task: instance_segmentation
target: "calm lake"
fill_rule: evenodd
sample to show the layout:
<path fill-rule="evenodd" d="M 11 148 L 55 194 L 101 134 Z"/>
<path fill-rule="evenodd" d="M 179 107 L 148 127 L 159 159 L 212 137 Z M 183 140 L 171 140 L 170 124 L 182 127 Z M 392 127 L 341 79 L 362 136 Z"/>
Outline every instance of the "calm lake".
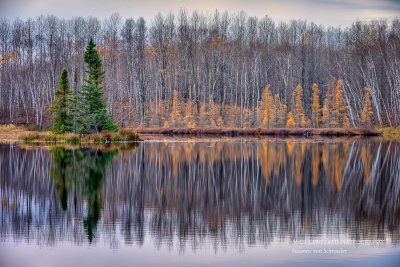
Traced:
<path fill-rule="evenodd" d="M 343 264 L 353 266 L 400 266 L 400 143 L 372 139 L 350 140 L 346 139 L 302 140 L 212 140 L 158 140 L 146 141 L 134 146 L 97 148 L 47 147 L 0 144 L 0 266 L 175 266 L 207 265 L 241 266 L 265 265 L 334 266 Z"/>

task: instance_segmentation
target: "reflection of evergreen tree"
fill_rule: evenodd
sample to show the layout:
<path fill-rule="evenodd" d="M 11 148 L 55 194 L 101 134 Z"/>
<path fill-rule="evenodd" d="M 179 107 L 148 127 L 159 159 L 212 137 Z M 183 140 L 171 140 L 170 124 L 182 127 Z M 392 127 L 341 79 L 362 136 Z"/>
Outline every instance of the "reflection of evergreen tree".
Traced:
<path fill-rule="evenodd" d="M 102 204 L 102 190 L 108 166 L 111 162 L 113 157 L 118 154 L 118 149 L 105 152 L 100 150 L 80 148 L 73 150 L 69 150 L 62 148 L 54 148 L 50 150 L 53 160 L 53 165 L 51 169 L 51 174 L 55 183 L 55 187 L 60 203 L 61 209 L 65 211 L 67 208 L 68 193 L 73 185 L 81 193 L 83 197 L 87 199 L 88 209 L 87 216 L 83 223 L 88 236 L 89 242 L 92 242 L 100 216 Z"/>
<path fill-rule="evenodd" d="M 67 150 L 59 148 L 56 148 L 51 150 L 52 157 L 53 161 L 53 165 L 50 170 L 51 175 L 54 180 L 55 191 L 57 192 L 58 198 L 60 202 L 61 209 L 66 212 L 67 208 L 68 193 L 71 187 L 67 185 L 67 176 L 66 172 L 67 170 L 67 166 L 71 165 L 71 159 L 73 158 L 72 154 L 72 150 Z"/>

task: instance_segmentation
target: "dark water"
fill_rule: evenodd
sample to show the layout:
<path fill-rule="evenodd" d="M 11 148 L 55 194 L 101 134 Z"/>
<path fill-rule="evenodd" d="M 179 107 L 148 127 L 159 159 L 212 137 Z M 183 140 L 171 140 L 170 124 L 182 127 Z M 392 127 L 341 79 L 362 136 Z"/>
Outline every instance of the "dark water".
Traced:
<path fill-rule="evenodd" d="M 279 265 L 317 266 L 321 265 L 386 266 L 400 266 L 400 143 L 374 140 L 307 142 L 301 141 L 205 140 L 176 142 L 166 141 L 150 141 L 129 147 L 95 149 L 91 148 L 25 147 L 14 145 L 0 145 L 0 266 L 75 266 L 222 265 L 226 266 Z"/>

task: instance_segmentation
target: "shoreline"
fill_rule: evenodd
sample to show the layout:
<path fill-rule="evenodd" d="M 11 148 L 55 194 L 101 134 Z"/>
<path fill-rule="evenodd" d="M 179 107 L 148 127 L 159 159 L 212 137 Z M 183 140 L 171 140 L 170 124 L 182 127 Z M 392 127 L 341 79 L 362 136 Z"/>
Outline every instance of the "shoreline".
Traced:
<path fill-rule="evenodd" d="M 315 136 L 320 137 L 353 137 L 357 136 L 364 137 L 374 137 L 383 135 L 382 131 L 368 129 L 352 128 L 347 129 L 339 128 L 273 128 L 269 129 L 253 128 L 139 128 L 134 130 L 140 135 L 147 135 L 152 136 L 156 135 L 160 136 L 201 137 L 208 136 L 219 137 L 246 137 L 250 136 L 259 137 L 265 136 L 288 137 L 303 137 L 310 138 Z"/>
<path fill-rule="evenodd" d="M 361 138 L 380 137 L 392 139 L 399 139 L 398 128 L 394 128 L 370 129 L 350 128 L 346 129 L 340 128 L 281 128 L 271 129 L 249 128 L 136 128 L 134 132 L 138 134 L 140 139 L 132 138 L 136 141 L 143 140 L 150 140 L 158 137 L 162 139 L 173 139 L 180 140 L 185 139 L 218 138 L 226 138 L 230 139 L 241 138 L 253 138 L 262 139 L 267 137 L 277 139 L 284 139 L 291 138 L 307 140 L 308 139 L 317 139 L 321 138 L 325 139 L 346 138 Z M 47 132 L 29 131 L 21 126 L 9 125 L 0 125 L 0 142 L 7 143 L 19 142 L 24 143 L 24 137 L 28 136 L 33 138 L 28 142 L 47 143 L 61 143 L 62 139 L 73 137 L 82 141 L 73 143 L 93 143 L 86 138 L 93 139 L 103 138 L 109 134 L 104 133 L 88 135 L 81 138 L 77 135 L 69 134 L 61 135 L 54 135 Z M 131 129 L 124 129 L 123 131 L 133 132 Z M 122 140 L 118 137 L 119 141 L 128 141 L 134 140 Z M 96 140 L 96 144 L 101 140 Z"/>

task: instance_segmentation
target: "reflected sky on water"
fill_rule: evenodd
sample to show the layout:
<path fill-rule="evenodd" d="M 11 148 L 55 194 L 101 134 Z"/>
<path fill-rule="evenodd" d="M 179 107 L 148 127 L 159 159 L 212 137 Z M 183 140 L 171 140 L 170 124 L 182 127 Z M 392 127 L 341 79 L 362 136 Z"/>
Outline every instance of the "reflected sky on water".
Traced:
<path fill-rule="evenodd" d="M 20 145 L 0 145 L 0 265 L 25 266 L 86 266 L 95 264 L 99 266 L 119 265 L 131 266 L 132 261 L 140 265 L 258 265 L 267 263 L 289 265 L 294 263 L 306 265 L 335 264 L 374 265 L 378 263 L 396 266 L 400 261 L 400 143 L 369 139 L 363 140 L 331 140 L 325 141 L 273 140 L 192 140 L 180 142 L 164 141 L 147 141 L 135 146 L 92 148 L 54 147 L 32 147 Z M 22 253 L 27 257 L 16 257 Z"/>

